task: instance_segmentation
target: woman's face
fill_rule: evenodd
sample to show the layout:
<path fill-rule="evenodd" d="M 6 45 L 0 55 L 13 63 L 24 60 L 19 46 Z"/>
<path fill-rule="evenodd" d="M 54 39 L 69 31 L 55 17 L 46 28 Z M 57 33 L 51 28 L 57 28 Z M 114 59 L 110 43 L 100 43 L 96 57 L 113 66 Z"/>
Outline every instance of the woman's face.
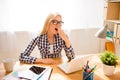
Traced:
<path fill-rule="evenodd" d="M 58 28 L 61 29 L 62 23 L 63 23 L 61 17 L 60 16 L 56 16 L 50 23 L 49 30 L 52 34 L 57 34 L 58 32 Z"/>

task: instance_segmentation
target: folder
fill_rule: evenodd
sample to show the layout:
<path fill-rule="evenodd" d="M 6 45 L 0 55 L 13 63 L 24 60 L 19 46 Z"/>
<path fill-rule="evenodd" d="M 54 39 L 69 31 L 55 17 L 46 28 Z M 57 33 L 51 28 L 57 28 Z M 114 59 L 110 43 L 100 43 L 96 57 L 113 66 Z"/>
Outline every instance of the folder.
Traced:
<path fill-rule="evenodd" d="M 106 47 L 106 50 L 109 51 L 115 52 L 115 50 L 113 42 L 107 42 L 105 43 Z"/>

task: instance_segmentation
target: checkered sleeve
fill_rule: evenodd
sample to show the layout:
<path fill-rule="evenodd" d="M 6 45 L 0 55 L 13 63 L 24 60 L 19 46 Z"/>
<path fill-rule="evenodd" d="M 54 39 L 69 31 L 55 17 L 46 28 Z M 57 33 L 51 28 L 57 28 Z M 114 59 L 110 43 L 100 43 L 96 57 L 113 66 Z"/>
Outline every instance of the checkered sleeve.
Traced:
<path fill-rule="evenodd" d="M 63 47 L 66 53 L 67 58 L 70 60 L 74 59 L 74 54 L 75 56 L 74 51 L 71 45 L 69 46 L 71 47 L 67 48 L 64 41 L 63 43 Z"/>
<path fill-rule="evenodd" d="M 65 41 L 61 39 L 57 39 L 60 40 L 57 42 L 62 43 L 62 45 L 65 51 L 66 55 L 69 60 L 74 59 L 75 55 L 74 51 L 71 45 L 70 46 L 68 49 L 66 46 Z M 67 34 L 66 36 L 68 37 Z M 58 37 L 60 38 L 60 36 Z"/>
<path fill-rule="evenodd" d="M 23 53 L 20 54 L 19 59 L 21 62 L 30 63 L 34 63 L 37 58 L 30 56 L 31 53 L 37 44 L 38 38 L 39 37 L 37 37 L 33 39 L 29 44 Z"/>

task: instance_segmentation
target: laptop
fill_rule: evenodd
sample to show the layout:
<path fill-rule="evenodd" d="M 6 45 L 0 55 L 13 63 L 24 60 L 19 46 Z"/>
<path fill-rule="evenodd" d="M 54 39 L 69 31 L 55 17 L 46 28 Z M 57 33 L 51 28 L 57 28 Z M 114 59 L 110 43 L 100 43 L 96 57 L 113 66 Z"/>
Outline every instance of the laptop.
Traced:
<path fill-rule="evenodd" d="M 90 55 L 87 55 L 83 56 L 77 57 L 73 59 L 69 62 L 65 62 L 61 64 L 58 65 L 58 66 L 61 70 L 67 74 L 81 70 L 82 70 L 83 66 L 86 65 L 87 61 L 88 60 Z"/>

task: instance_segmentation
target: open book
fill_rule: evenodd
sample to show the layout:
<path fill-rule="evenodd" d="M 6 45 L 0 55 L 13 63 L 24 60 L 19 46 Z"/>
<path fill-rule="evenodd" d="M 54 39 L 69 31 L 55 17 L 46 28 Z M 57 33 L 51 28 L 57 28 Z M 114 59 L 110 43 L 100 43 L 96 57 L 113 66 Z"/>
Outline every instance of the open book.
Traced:
<path fill-rule="evenodd" d="M 25 65 L 23 66 L 18 70 L 12 72 L 3 78 L 2 80 L 21 80 L 19 79 L 24 80 L 22 79 L 27 80 L 49 80 L 50 76 L 51 76 L 52 68 L 50 67 L 36 66 L 32 65 L 34 66 Z"/>

